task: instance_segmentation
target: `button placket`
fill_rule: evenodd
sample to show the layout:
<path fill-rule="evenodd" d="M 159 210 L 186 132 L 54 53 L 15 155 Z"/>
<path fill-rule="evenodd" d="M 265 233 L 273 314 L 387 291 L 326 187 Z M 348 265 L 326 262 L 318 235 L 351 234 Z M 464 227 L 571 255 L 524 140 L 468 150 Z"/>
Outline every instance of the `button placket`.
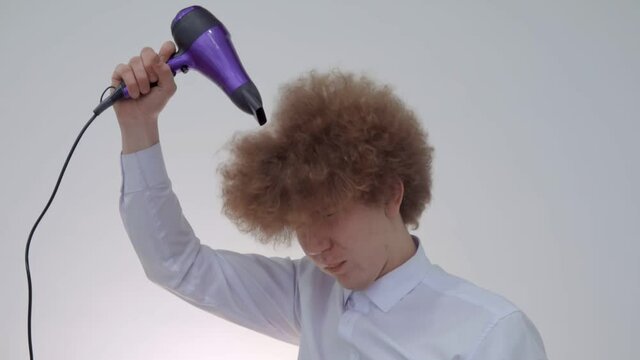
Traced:
<path fill-rule="evenodd" d="M 339 334 L 346 340 L 351 343 L 351 337 L 353 330 L 354 325 L 359 315 L 358 313 L 352 310 L 348 310 L 343 313 L 340 319 L 338 329 Z"/>

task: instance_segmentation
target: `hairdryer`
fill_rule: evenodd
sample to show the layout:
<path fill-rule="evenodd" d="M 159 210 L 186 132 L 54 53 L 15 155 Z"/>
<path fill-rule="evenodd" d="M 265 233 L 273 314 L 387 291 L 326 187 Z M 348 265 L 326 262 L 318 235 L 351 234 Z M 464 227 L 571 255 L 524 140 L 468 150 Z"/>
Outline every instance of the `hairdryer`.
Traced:
<path fill-rule="evenodd" d="M 259 92 L 245 71 L 231 42 L 230 35 L 222 23 L 207 10 L 199 6 L 191 6 L 180 10 L 171 23 L 171 32 L 179 50 L 166 61 L 175 76 L 178 70 L 185 73 L 192 68 L 201 73 L 218 85 L 239 109 L 254 116 L 260 125 L 266 124 L 266 118 Z M 94 109 L 94 113 L 99 114 L 118 100 L 124 98 L 129 98 L 128 90 L 123 82 L 111 94 Z M 151 83 L 152 88 L 158 83 Z"/>

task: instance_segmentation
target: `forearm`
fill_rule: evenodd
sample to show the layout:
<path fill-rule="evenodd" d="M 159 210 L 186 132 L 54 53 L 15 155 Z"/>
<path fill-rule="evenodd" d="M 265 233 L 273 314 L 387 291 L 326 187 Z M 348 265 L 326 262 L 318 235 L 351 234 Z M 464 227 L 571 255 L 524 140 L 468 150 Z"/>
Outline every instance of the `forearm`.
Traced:
<path fill-rule="evenodd" d="M 127 233 L 149 279 L 163 287 L 174 288 L 179 285 L 187 272 L 191 268 L 200 246 L 200 241 L 195 235 L 190 225 L 183 215 L 178 199 L 169 186 L 154 185 L 142 191 L 121 194 L 120 213 Z"/>
<path fill-rule="evenodd" d="M 165 286 L 175 286 L 191 265 L 200 244 L 187 220 L 183 216 L 181 207 L 176 195 L 171 188 L 171 182 L 168 176 L 162 155 L 160 144 L 128 154 L 121 154 L 123 182 L 120 200 L 120 212 L 125 228 L 149 278 Z"/>

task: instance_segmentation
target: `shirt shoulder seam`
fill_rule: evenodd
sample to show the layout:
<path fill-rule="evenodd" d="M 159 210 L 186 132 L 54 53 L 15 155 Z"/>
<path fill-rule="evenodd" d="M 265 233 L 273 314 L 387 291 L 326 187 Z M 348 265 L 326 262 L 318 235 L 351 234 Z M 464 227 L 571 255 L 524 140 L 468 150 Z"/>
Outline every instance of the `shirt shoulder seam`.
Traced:
<path fill-rule="evenodd" d="M 496 318 L 490 325 L 486 327 L 472 351 L 469 357 L 469 360 L 473 360 L 480 346 L 485 340 L 488 336 L 491 331 L 496 327 L 499 322 L 513 314 L 521 311 L 522 310 L 516 309 L 502 316 Z"/>
<path fill-rule="evenodd" d="M 452 291 L 441 286 L 439 286 L 439 279 L 434 282 L 429 280 L 429 274 L 422 279 L 421 283 L 438 292 L 450 296 L 452 296 L 484 309 L 498 317 L 498 319 L 507 316 L 512 313 L 520 310 L 515 304 L 503 296 L 490 290 L 486 289 L 466 280 L 447 273 L 435 275 L 448 275 L 460 280 L 463 286 L 469 286 L 475 288 L 484 293 L 494 300 L 498 300 L 500 306 L 491 306 L 491 304 L 475 299 L 460 291 Z"/>

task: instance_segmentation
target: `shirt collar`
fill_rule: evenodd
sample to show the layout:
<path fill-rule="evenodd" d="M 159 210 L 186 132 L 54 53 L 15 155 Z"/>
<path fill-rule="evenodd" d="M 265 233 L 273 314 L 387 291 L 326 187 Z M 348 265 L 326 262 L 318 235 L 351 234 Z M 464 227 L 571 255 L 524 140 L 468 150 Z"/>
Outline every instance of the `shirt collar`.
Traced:
<path fill-rule="evenodd" d="M 411 235 L 414 243 L 417 247 L 415 254 L 408 260 L 395 269 L 386 274 L 377 280 L 366 289 L 359 292 L 364 294 L 384 312 L 388 311 L 422 281 L 432 264 L 427 257 L 418 237 Z M 349 289 L 343 289 L 343 306 L 354 291 Z"/>

